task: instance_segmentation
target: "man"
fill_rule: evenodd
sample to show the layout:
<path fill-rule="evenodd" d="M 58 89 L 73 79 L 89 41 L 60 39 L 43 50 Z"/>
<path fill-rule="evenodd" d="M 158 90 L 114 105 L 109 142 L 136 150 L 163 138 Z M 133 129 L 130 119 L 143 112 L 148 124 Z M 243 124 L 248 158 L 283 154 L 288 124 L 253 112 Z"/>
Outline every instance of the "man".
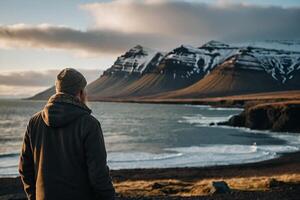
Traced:
<path fill-rule="evenodd" d="M 99 199 L 103 200 L 110 199 L 114 199 L 115 192 L 110 178 L 104 141 L 100 124 L 97 119 L 91 115 L 91 111 L 86 105 L 86 94 L 85 89 L 87 82 L 83 75 L 74 69 L 70 68 L 66 68 L 58 74 L 56 82 L 56 94 L 51 97 L 43 110 L 36 114 L 30 119 L 24 139 L 20 157 L 19 170 L 27 197 L 31 200 L 41 200 L 45 199 L 50 200 L 80 200 Z"/>

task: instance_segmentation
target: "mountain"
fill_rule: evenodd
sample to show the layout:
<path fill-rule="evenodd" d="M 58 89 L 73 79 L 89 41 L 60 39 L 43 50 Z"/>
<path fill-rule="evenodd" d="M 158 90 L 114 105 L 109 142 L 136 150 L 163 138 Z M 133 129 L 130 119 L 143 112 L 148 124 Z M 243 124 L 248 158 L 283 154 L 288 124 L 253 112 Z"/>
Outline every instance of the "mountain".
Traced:
<path fill-rule="evenodd" d="M 117 59 L 113 66 L 106 71 L 103 76 L 88 86 L 88 89 L 90 98 L 94 100 L 105 98 L 126 98 L 141 97 L 175 90 L 187 87 L 201 79 L 217 66 L 235 53 L 239 49 L 222 43 L 214 41 L 210 41 L 209 43 L 197 48 L 187 45 L 183 45 L 167 53 L 155 52 L 154 54 L 152 50 L 139 46 L 133 48 Z"/>
<path fill-rule="evenodd" d="M 208 75 L 194 84 L 186 88 L 180 90 L 174 91 L 160 95 L 159 98 L 194 98 L 212 96 L 224 96 L 253 93 L 262 92 L 280 91 L 289 90 L 300 89 L 300 52 L 274 49 L 269 49 L 249 46 L 249 47 L 240 48 L 236 53 L 217 67 Z"/>
<path fill-rule="evenodd" d="M 128 87 L 137 81 L 145 77 L 145 75 L 153 73 L 157 73 L 156 70 L 158 64 L 164 55 L 163 53 L 138 45 L 126 51 L 123 55 L 119 56 L 112 66 L 104 72 L 102 76 L 90 84 L 89 84 L 87 88 L 91 99 L 100 98 L 116 96 L 120 95 L 124 89 Z M 155 76 L 150 80 L 155 81 L 154 79 L 158 77 Z M 141 81 L 140 85 L 143 83 Z"/>
<path fill-rule="evenodd" d="M 160 60 L 162 55 L 160 52 L 144 47 L 140 45 L 138 45 L 130 49 L 122 55 L 117 58 L 117 59 L 111 67 L 105 71 L 104 75 L 121 74 L 134 74 L 139 75 L 147 72 L 152 70 L 155 66 L 156 63 Z"/>
<path fill-rule="evenodd" d="M 118 57 L 112 66 L 105 71 L 99 78 L 88 85 L 87 88 L 90 101 L 91 100 L 146 98 L 196 98 L 218 96 L 223 96 L 264 92 L 292 90 L 300 89 L 299 75 L 300 71 L 300 43 L 289 41 L 269 41 L 247 44 L 243 43 L 231 45 L 216 41 L 211 41 L 199 47 L 195 47 L 187 45 L 182 45 L 168 52 L 162 52 L 138 45 L 130 49 Z M 33 99 L 43 99 L 47 98 L 54 93 L 54 87 L 47 90 L 34 96 Z"/>
<path fill-rule="evenodd" d="M 51 95 L 55 94 L 55 86 L 53 86 L 49 88 L 34 95 L 34 96 L 28 98 L 26 99 L 33 100 L 48 100 L 50 96 L 53 96 Z"/>

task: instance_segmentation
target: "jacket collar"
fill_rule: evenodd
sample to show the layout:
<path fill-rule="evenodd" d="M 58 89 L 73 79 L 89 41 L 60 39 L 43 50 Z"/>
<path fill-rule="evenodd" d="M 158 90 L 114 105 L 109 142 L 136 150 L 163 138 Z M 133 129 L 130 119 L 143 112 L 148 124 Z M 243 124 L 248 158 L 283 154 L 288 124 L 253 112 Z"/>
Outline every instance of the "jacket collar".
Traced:
<path fill-rule="evenodd" d="M 50 97 L 47 104 L 52 103 L 65 103 L 74 105 L 80 108 L 85 110 L 90 113 L 93 111 L 88 107 L 88 106 L 83 103 L 76 97 L 72 95 L 65 93 L 59 92 Z"/>

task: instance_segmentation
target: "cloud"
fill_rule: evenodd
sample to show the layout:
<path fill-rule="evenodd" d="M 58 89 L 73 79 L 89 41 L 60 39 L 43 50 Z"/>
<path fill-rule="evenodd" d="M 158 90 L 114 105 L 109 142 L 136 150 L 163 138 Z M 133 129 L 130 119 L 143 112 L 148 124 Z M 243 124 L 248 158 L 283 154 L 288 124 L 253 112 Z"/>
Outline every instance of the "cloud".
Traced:
<path fill-rule="evenodd" d="M 1 72 L 0 77 L 0 98 L 13 98 L 28 97 L 33 95 L 46 89 L 55 84 L 55 79 L 60 70 L 56 70 L 52 70 L 38 71 L 19 71 L 5 72 Z M 86 78 L 89 83 L 97 79 L 102 73 L 99 69 L 78 69 Z"/>
<path fill-rule="evenodd" d="M 17 86 L 26 87 L 48 87 L 52 85 L 54 85 L 56 77 L 60 70 L 47 70 L 45 71 L 22 71 L 6 72 L 2 72 L 0 75 L 0 86 L 4 87 L 19 87 Z M 102 72 L 100 70 L 92 69 L 78 69 L 86 78 L 88 82 L 90 82 L 94 80 L 100 76 Z"/>
<path fill-rule="evenodd" d="M 40 48 L 61 49 L 70 51 L 81 52 L 85 54 L 113 54 L 122 52 L 130 47 L 134 46 L 138 43 L 146 46 L 153 44 L 161 47 L 162 44 L 166 44 L 168 40 L 165 40 L 160 36 L 145 33 L 141 34 L 131 34 L 114 31 L 102 30 L 92 30 L 82 31 L 63 26 L 56 26 L 45 24 L 35 26 L 23 24 L 15 24 L 17 25 L 0 26 L 0 47 L 5 48 Z"/>
<path fill-rule="evenodd" d="M 47 89 L 49 87 L 30 87 L 12 86 L 8 86 L 0 85 L 0 98 L 23 98 L 33 96 L 33 95 L 38 93 Z"/>
<path fill-rule="evenodd" d="M 0 26 L 0 47 L 5 48 L 29 48 L 56 49 L 64 50 L 89 55 L 118 54 L 123 52 L 129 48 L 138 44 L 158 49 L 168 50 L 184 43 L 197 46 L 211 39 L 236 42 L 241 41 L 246 41 L 272 39 L 299 39 L 300 26 L 298 25 L 300 20 L 300 8 L 287 8 L 271 6 L 257 6 L 245 4 L 232 4 L 231 1 L 218 1 L 214 4 L 197 3 L 196 1 L 170 1 L 158 0 L 154 1 L 146 0 L 117 0 L 103 3 L 94 3 L 81 5 L 80 8 L 91 14 L 94 20 L 94 25 L 85 30 L 74 29 L 69 27 L 43 24 L 39 25 L 27 25 L 23 24 Z"/>
<path fill-rule="evenodd" d="M 153 33 L 162 35 L 175 37 L 182 41 L 189 37 L 193 41 L 203 41 L 211 39 L 232 40 L 253 40 L 276 39 L 290 39 L 299 38 L 300 25 L 298 25 L 300 20 L 300 8 L 288 8 L 278 7 L 249 5 L 244 3 L 236 4 L 230 3 L 233 1 L 219 1 L 214 4 L 210 4 L 182 1 L 128 1 L 120 0 L 107 3 L 102 3 L 86 4 L 80 7 L 86 10 L 92 14 L 98 29 L 120 31 L 127 33 Z"/>

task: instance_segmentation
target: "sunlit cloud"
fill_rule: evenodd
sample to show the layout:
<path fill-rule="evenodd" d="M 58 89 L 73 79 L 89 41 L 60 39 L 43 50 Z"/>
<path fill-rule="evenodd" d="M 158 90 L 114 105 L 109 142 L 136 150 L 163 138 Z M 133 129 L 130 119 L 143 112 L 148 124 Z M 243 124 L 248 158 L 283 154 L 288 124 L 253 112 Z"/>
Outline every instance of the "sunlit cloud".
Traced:
<path fill-rule="evenodd" d="M 16 71 L 11 71 L 1 72 L 0 77 L 0 97 L 28 97 L 37 93 L 55 84 L 56 77 L 60 70 L 58 69 L 49 70 L 40 71 L 34 70 L 20 71 L 14 70 Z M 86 78 L 88 82 L 91 82 L 98 78 L 102 73 L 99 69 L 78 69 Z"/>
<path fill-rule="evenodd" d="M 35 70 L 29 71 L 30 70 L 25 71 L 21 71 L 1 72 L 0 77 L 0 85 L 11 86 L 35 87 L 42 87 L 47 86 L 54 85 L 56 77 L 60 70 L 58 69 L 52 69 L 54 70 L 34 71 Z M 86 78 L 89 83 L 99 77 L 102 73 L 100 70 L 96 69 L 78 69 Z"/>
<path fill-rule="evenodd" d="M 105 30 L 118 31 L 126 33 L 149 33 L 158 34 L 171 37 L 175 37 L 179 40 L 184 40 L 188 38 L 193 42 L 204 41 L 211 39 L 230 40 L 243 40 L 286 39 L 290 39 L 299 38 L 299 33 L 300 28 L 298 25 L 300 18 L 300 8 L 287 8 L 271 6 L 259 6 L 251 5 L 242 1 L 230 1 L 226 0 L 218 1 L 214 4 L 197 3 L 196 1 L 122 1 L 119 0 L 107 3 L 95 3 L 82 5 L 81 8 L 88 11 L 93 15 L 97 29 Z"/>
<path fill-rule="evenodd" d="M 49 87 L 28 87 L 14 86 L 0 85 L 0 98 L 20 98 L 29 97 L 48 88 Z"/>

